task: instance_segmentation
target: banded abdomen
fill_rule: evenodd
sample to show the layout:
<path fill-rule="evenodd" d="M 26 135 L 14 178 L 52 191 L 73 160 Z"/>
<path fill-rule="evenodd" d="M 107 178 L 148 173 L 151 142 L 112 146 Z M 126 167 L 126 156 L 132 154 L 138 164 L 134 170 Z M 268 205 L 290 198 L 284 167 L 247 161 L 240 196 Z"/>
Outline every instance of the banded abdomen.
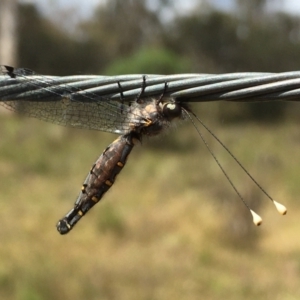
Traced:
<path fill-rule="evenodd" d="M 132 132 L 121 136 L 108 146 L 97 160 L 91 169 L 83 184 L 82 189 L 76 201 L 73 209 L 67 213 L 65 217 L 58 222 L 57 229 L 61 234 L 67 234 L 74 226 L 96 203 L 100 201 L 102 197 L 105 193 L 113 184 L 117 175 L 121 171 L 125 164 L 128 156 L 133 148 L 135 141 L 139 139 L 139 136 L 135 133 Z"/>

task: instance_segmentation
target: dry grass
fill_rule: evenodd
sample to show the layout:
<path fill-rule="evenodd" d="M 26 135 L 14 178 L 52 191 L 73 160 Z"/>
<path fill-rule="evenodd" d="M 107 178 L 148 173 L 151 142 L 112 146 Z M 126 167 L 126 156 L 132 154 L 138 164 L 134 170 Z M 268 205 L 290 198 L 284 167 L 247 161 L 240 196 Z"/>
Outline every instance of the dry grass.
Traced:
<path fill-rule="evenodd" d="M 263 226 L 259 228 L 252 226 L 251 218 L 197 137 L 190 134 L 191 126 L 184 126 L 169 136 L 144 142 L 144 146 L 134 149 L 124 170 L 113 187 L 99 204 L 66 236 L 60 236 L 55 228 L 56 221 L 72 207 L 83 180 L 94 160 L 113 139 L 112 135 L 101 133 L 67 129 L 29 119 L 14 118 L 8 115 L 1 115 L 0 166 L 0 218 L 1 222 L 0 233 L 0 298 L 21 300 L 76 299 L 158 300 L 167 299 L 300 299 L 299 277 L 300 273 L 299 206 L 296 200 L 300 189 L 299 145 L 300 141 L 299 130 L 295 124 L 271 126 L 248 124 L 214 128 L 215 132 L 274 197 L 289 206 L 288 216 L 281 218 L 267 199 L 254 188 L 250 181 L 225 153 L 213 144 L 214 151 L 249 203 L 258 209 L 264 220 Z"/>

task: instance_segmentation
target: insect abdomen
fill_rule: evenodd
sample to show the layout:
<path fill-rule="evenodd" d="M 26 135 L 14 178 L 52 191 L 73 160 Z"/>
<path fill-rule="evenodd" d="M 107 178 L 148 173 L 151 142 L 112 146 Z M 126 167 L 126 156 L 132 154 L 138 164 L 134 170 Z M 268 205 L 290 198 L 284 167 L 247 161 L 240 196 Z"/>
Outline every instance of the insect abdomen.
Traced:
<path fill-rule="evenodd" d="M 113 185 L 116 177 L 124 166 L 129 155 L 134 145 L 134 140 L 139 138 L 133 133 L 121 136 L 108 146 L 94 164 L 85 180 L 80 193 L 76 201 L 73 209 L 67 213 L 65 217 L 58 222 L 57 229 L 61 234 L 67 234 L 74 226 L 96 203 L 100 201 L 105 192 Z"/>

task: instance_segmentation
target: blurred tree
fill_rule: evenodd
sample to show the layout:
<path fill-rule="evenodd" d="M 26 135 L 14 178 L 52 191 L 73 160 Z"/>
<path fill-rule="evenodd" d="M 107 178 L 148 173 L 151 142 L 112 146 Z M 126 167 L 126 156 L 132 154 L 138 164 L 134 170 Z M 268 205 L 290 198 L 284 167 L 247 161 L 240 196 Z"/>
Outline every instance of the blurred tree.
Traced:
<path fill-rule="evenodd" d="M 170 35 L 166 36 L 168 46 L 172 48 L 183 55 L 191 58 L 194 67 L 193 72 L 218 73 L 223 71 L 232 69 L 233 59 L 236 45 L 238 40 L 235 33 L 236 23 L 234 18 L 228 15 L 218 12 L 213 11 L 208 14 L 204 14 L 196 11 L 194 14 L 177 18 L 176 22 L 170 25 L 172 27 L 169 31 Z"/>
<path fill-rule="evenodd" d="M 267 0 L 254 0 L 250 1 L 240 0 L 236 0 L 236 3 L 238 14 L 240 18 L 253 23 L 256 21 L 261 21 L 264 14 L 266 5 L 269 1 Z"/>
<path fill-rule="evenodd" d="M 122 58 L 115 61 L 105 70 L 105 74 L 123 74 L 138 73 L 143 74 L 147 73 L 154 74 L 173 74 L 187 72 L 191 69 L 191 67 L 188 60 L 176 54 L 170 50 L 165 49 L 153 48 L 142 48 L 132 55 L 126 58 Z"/>
<path fill-rule="evenodd" d="M 162 25 L 156 13 L 149 10 L 144 0 L 132 0 L 128 1 L 120 0 L 110 0 L 104 5 L 99 7 L 94 15 L 93 20 L 82 25 L 82 29 L 87 37 L 101 50 L 106 58 L 106 61 L 103 67 L 107 66 L 116 59 L 120 59 L 138 51 L 142 47 L 158 46 L 162 44 L 161 37 Z"/>
<path fill-rule="evenodd" d="M 17 25 L 18 15 L 17 4 L 17 0 L 0 0 L 0 63 L 10 65 L 15 65 L 17 61 L 17 42 L 18 38 L 17 31 Z"/>
<path fill-rule="evenodd" d="M 218 72 L 250 71 L 276 72 L 300 69 L 300 59 L 299 55 L 300 43 L 299 35 L 300 21 L 299 17 L 293 17 L 282 14 L 274 14 L 267 16 L 258 24 L 242 23 L 235 16 L 213 11 L 208 14 L 202 14 L 198 12 L 188 16 L 180 17 L 172 25 L 172 35 L 167 36 L 168 40 L 168 45 L 177 51 L 191 57 L 194 67 L 199 71 Z"/>
<path fill-rule="evenodd" d="M 20 65 L 28 67 L 39 73 L 61 75 L 83 73 L 94 71 L 93 66 L 95 66 L 94 58 L 99 60 L 99 49 L 94 49 L 92 44 L 82 41 L 75 40 L 57 25 L 42 17 L 33 5 L 28 4 L 20 6 L 19 31 L 19 51 Z"/>

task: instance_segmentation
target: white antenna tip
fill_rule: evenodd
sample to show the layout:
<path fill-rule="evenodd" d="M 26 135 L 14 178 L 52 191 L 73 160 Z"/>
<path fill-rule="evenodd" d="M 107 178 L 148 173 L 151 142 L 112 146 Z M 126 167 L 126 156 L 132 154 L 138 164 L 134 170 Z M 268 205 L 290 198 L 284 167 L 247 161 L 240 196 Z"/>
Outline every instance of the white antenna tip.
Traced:
<path fill-rule="evenodd" d="M 252 215 L 253 218 L 253 222 L 256 226 L 260 226 L 262 223 L 262 218 L 252 210 L 250 208 L 250 211 Z"/>
<path fill-rule="evenodd" d="M 274 200 L 273 201 L 273 202 L 276 208 L 281 215 L 285 215 L 287 212 L 287 210 L 285 206 L 279 203 Z"/>

